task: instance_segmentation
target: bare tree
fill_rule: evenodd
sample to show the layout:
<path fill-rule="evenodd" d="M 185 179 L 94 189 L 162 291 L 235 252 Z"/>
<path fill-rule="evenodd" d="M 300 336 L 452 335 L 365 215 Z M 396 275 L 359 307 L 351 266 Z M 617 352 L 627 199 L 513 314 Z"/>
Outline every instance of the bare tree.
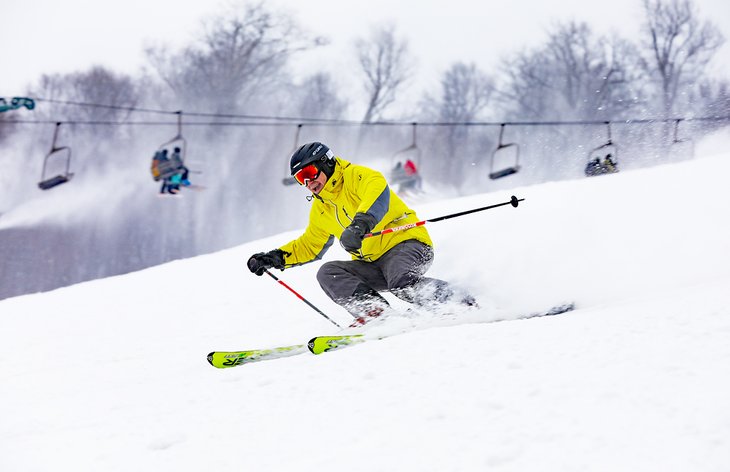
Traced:
<path fill-rule="evenodd" d="M 337 89 L 330 75 L 325 73 L 318 73 L 305 79 L 302 83 L 295 91 L 299 104 L 297 111 L 299 116 L 310 118 L 316 118 L 339 119 L 344 115 L 347 105 L 337 94 Z"/>
<path fill-rule="evenodd" d="M 700 87 L 700 95 L 704 100 L 704 107 L 703 114 L 716 117 L 726 117 L 730 116 L 730 80 L 723 79 L 721 80 L 708 82 Z"/>
<path fill-rule="evenodd" d="M 505 116 L 523 119 L 538 119 L 547 117 L 551 111 L 552 91 L 552 77 L 548 76 L 551 68 L 551 64 L 546 55 L 539 51 L 521 52 L 513 57 L 505 60 L 502 67 L 505 77 L 497 97 L 505 110 Z"/>
<path fill-rule="evenodd" d="M 494 90 L 494 81 L 488 76 L 477 68 L 475 64 L 467 64 L 459 62 L 452 65 L 444 75 L 441 81 L 442 95 L 438 108 L 439 120 L 453 122 L 465 122 L 475 120 L 488 104 Z"/>
<path fill-rule="evenodd" d="M 8 111 L 0 113 L 0 143 L 1 143 L 12 134 L 16 131 L 14 123 L 17 119 L 17 115 L 12 111 Z"/>
<path fill-rule="evenodd" d="M 397 38 L 394 25 L 374 29 L 368 41 L 361 39 L 354 42 L 359 62 L 365 77 L 364 85 L 368 95 L 366 111 L 363 118 L 363 122 L 368 123 L 381 116 L 385 109 L 395 101 L 397 93 L 407 80 L 413 67 L 413 62 L 409 55 L 409 48 L 406 40 Z"/>
<path fill-rule="evenodd" d="M 637 86 L 638 72 L 638 54 L 631 44 L 618 38 L 594 38 L 587 24 L 569 23 L 561 26 L 549 37 L 548 50 L 553 60 L 558 66 L 564 80 L 557 88 L 566 106 L 578 112 L 578 116 L 587 118 L 602 117 L 611 118 L 632 105 L 633 87 Z"/>
<path fill-rule="evenodd" d="M 422 114 L 425 119 L 449 123 L 465 123 L 484 118 L 495 89 L 494 80 L 472 63 L 455 62 L 442 74 L 440 95 L 437 99 L 427 94 L 421 101 Z M 435 139 L 428 146 L 430 156 L 437 155 L 441 158 L 429 160 L 429 168 L 436 171 L 443 178 L 460 186 L 465 180 L 467 172 L 471 171 L 470 164 L 474 162 L 474 156 L 479 155 L 479 148 L 485 144 L 483 129 L 477 129 L 467 126 L 452 125 L 440 127 L 431 133 L 431 137 Z M 448 155 L 448 160 L 442 157 Z"/>
<path fill-rule="evenodd" d="M 186 48 L 178 53 L 170 53 L 166 47 L 151 48 L 147 50 L 148 58 L 161 77 L 175 93 L 182 103 L 195 102 L 207 102 L 215 112 L 229 111 L 231 104 L 240 104 L 266 84 L 270 84 L 291 54 L 325 43 L 321 38 L 312 38 L 301 32 L 297 26 L 288 16 L 267 10 L 262 3 L 253 5 L 239 6 L 215 19 L 209 24 L 203 37 L 194 45 Z"/>
<path fill-rule="evenodd" d="M 561 117 L 580 119 L 611 118 L 636 105 L 637 89 L 641 86 L 637 50 L 629 43 L 619 38 L 595 38 L 587 24 L 570 22 L 566 24 L 560 24 L 550 33 L 547 43 L 541 48 L 519 54 L 504 65 L 508 80 L 502 91 L 501 99 L 511 112 L 523 119 L 553 119 Z"/>
<path fill-rule="evenodd" d="M 441 80 L 441 98 L 437 100 L 429 100 L 434 111 L 429 114 L 436 116 L 439 121 L 454 123 L 462 123 L 474 121 L 481 116 L 488 105 L 495 87 L 493 79 L 478 69 L 475 64 L 466 64 L 462 62 L 456 62 L 444 74 Z M 467 128 L 463 126 L 450 126 L 445 130 L 449 149 L 453 150 L 461 147 L 467 140 Z"/>
<path fill-rule="evenodd" d="M 63 74 L 42 75 L 33 93 L 40 97 L 74 103 L 85 104 L 84 106 L 68 105 L 55 105 L 54 113 L 63 106 L 63 116 L 70 120 L 96 122 L 116 122 L 126 120 L 131 113 L 129 109 L 135 107 L 141 99 L 141 88 L 136 80 L 126 74 L 119 74 L 100 66 L 93 66 L 88 71 Z M 119 128 L 114 126 L 100 126 L 95 128 L 94 134 L 107 138 L 119 132 Z"/>
<path fill-rule="evenodd" d="M 665 117 L 670 117 L 682 87 L 691 83 L 701 76 L 707 65 L 725 40 L 717 28 L 708 21 L 700 22 L 696 8 L 690 0 L 643 0 L 645 16 L 644 30 L 646 34 L 644 44 L 646 48 L 647 56 L 644 61 L 644 66 L 649 73 L 658 79 L 661 92 L 661 108 Z"/>

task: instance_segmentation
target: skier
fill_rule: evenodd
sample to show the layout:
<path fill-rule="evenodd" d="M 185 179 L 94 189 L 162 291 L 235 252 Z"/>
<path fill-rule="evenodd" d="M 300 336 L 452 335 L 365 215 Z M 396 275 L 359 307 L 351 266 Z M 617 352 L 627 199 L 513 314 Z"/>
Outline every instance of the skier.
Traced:
<path fill-rule="evenodd" d="M 369 168 L 351 163 L 335 155 L 327 146 L 319 142 L 303 144 L 293 153 L 290 163 L 291 174 L 297 182 L 311 191 L 313 203 L 307 228 L 301 236 L 277 249 L 252 255 L 246 263 L 250 271 L 260 276 L 269 268 L 286 269 L 321 259 L 337 236 L 342 247 L 352 255 L 352 260 L 327 262 L 318 270 L 317 279 L 322 289 L 332 300 L 345 308 L 355 319 L 352 326 L 362 325 L 381 314 L 390 305 L 379 292 L 388 290 L 399 298 L 422 307 L 432 308 L 441 304 L 454 302 L 468 306 L 477 306 L 474 297 L 444 281 L 424 276 L 434 257 L 432 242 L 424 226 L 367 238 L 365 234 L 419 221 L 415 213 L 391 190 L 382 174 Z"/>

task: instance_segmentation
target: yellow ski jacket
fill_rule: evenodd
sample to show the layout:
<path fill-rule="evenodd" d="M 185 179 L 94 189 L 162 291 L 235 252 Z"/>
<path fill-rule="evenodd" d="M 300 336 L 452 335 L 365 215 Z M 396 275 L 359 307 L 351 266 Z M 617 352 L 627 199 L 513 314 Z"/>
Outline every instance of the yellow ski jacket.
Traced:
<path fill-rule="evenodd" d="M 333 243 L 335 237 L 339 238 L 344 229 L 350 224 L 357 213 L 367 213 L 373 216 L 378 223 L 370 232 L 374 232 L 419 221 L 417 216 L 389 187 L 384 176 L 375 170 L 354 164 L 337 157 L 335 171 L 318 195 L 314 195 L 307 228 L 300 237 L 280 247 L 285 255 L 285 269 L 320 259 Z M 393 232 L 388 234 L 365 238 L 358 256 L 353 255 L 354 260 L 374 261 L 396 245 L 407 240 L 416 239 L 432 247 L 432 242 L 424 225 L 405 230 Z"/>

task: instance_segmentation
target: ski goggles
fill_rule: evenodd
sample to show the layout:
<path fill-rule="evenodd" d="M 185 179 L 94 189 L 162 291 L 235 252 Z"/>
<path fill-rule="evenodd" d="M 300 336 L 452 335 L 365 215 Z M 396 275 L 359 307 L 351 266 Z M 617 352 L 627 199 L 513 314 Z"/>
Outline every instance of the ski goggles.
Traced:
<path fill-rule="evenodd" d="M 314 180 L 319 177 L 320 171 L 315 164 L 311 164 L 304 167 L 295 173 L 293 177 L 301 185 L 306 186 L 310 181 Z"/>

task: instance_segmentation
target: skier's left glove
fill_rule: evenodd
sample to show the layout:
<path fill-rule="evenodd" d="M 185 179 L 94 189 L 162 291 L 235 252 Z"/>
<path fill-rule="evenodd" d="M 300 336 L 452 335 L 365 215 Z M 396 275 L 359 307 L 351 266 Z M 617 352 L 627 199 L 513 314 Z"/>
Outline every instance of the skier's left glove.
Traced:
<path fill-rule="evenodd" d="M 341 245 L 346 251 L 351 252 L 357 251 L 361 248 L 364 235 L 370 232 L 377 223 L 376 218 L 366 213 L 357 213 L 353 219 L 352 223 L 343 231 L 339 239 Z"/>
<path fill-rule="evenodd" d="M 284 269 L 284 252 L 280 249 L 275 249 L 266 253 L 256 253 L 249 258 L 247 265 L 250 271 L 258 276 L 263 275 L 264 271 L 269 268 Z"/>

